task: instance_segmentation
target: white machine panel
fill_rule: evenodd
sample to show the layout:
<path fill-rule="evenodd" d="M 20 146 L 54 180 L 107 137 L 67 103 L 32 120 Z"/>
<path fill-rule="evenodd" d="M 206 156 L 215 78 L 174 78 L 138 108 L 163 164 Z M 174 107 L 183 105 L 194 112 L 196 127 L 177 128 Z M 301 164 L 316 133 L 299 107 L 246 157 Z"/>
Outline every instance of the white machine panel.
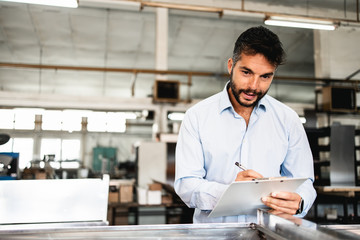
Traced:
<path fill-rule="evenodd" d="M 155 180 L 161 182 L 166 182 L 166 177 L 167 155 L 167 150 L 166 143 L 162 142 L 141 142 L 138 151 L 138 186 L 145 188 Z"/>
<path fill-rule="evenodd" d="M 109 176 L 105 174 L 103 179 L 69 179 L 47 180 L 22 180 L 0 181 L 0 224 L 40 223 L 49 223 L 89 221 L 106 221 L 107 215 L 107 211 L 109 184 Z"/>

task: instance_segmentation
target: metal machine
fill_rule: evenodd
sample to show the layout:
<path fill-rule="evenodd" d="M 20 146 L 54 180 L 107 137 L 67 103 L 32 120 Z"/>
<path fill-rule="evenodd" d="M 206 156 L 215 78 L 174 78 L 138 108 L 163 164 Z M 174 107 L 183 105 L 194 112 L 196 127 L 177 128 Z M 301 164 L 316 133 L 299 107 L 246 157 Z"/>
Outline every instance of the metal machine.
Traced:
<path fill-rule="evenodd" d="M 19 153 L 4 153 L 0 152 L 0 180 L 10 180 L 17 179 L 19 170 L 18 167 Z M 6 144 L 10 139 L 10 136 L 7 134 L 0 134 L 0 145 Z"/>
<path fill-rule="evenodd" d="M 35 225 L 46 226 L 42 224 L 50 224 L 59 226 L 76 224 L 77 225 L 81 224 L 85 225 L 94 224 L 107 224 L 107 211 L 109 184 L 109 175 L 104 175 L 102 179 L 98 178 L 88 179 L 54 179 L 32 180 L 0 181 L 0 229 L 7 229 L 13 226 L 21 228 L 33 227 Z"/>
<path fill-rule="evenodd" d="M 20 228 L 16 226 L 4 226 L 0 228 L 0 239 L 85 239 L 155 239 L 159 240 L 166 239 L 214 239 L 218 240 L 227 239 L 247 239 L 251 240 L 264 239 L 274 239 L 278 240 L 289 239 L 307 239 L 311 240 L 320 239 L 325 239 L 329 240 L 336 239 L 359 239 L 359 235 L 355 234 L 348 230 L 342 231 L 320 226 L 314 223 L 288 215 L 275 215 L 263 210 L 258 210 L 258 223 L 248 223 L 244 224 L 234 223 L 189 224 L 148 225 L 122 226 L 87 226 L 75 225 L 71 227 L 53 227 L 49 225 L 45 227 L 34 226 L 26 228 Z"/>

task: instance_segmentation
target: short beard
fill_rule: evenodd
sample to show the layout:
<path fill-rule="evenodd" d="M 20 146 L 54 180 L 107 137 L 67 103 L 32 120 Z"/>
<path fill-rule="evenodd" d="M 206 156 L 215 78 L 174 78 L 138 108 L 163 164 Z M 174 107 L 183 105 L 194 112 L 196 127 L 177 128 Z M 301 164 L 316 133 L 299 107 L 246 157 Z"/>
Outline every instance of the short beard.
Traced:
<path fill-rule="evenodd" d="M 237 92 L 233 79 L 233 71 L 231 71 L 230 78 L 230 87 L 233 95 L 235 99 L 241 106 L 249 108 L 252 107 L 256 106 L 261 99 L 267 94 L 268 90 L 265 92 L 259 91 L 255 91 L 248 88 L 249 89 L 239 89 Z M 239 97 L 242 92 L 249 93 L 257 95 L 257 98 L 253 103 L 247 104 L 241 101 Z"/>

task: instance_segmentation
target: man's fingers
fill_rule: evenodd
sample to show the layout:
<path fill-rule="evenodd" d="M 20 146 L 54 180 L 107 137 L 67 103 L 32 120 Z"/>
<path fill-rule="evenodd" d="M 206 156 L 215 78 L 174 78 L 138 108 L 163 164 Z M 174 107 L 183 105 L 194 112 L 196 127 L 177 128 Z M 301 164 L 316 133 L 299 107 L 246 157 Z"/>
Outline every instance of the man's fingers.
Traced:
<path fill-rule="evenodd" d="M 268 204 L 270 205 L 266 205 L 273 209 L 274 209 L 278 214 L 279 212 L 288 214 L 292 215 L 296 214 L 296 209 L 292 209 L 284 207 L 281 207 L 277 205 L 273 204 Z"/>
<path fill-rule="evenodd" d="M 235 181 L 247 181 L 257 178 L 262 178 L 263 176 L 259 173 L 253 170 L 249 169 L 250 170 L 241 171 L 238 173 L 236 178 Z"/>
<path fill-rule="evenodd" d="M 259 173 L 253 170 L 249 169 L 250 170 L 243 171 L 243 172 L 247 178 L 255 179 L 256 178 L 263 178 L 263 176 Z"/>
<path fill-rule="evenodd" d="M 294 198 L 293 197 L 292 194 L 288 195 L 287 193 L 284 193 L 279 195 L 275 194 L 271 194 L 271 196 L 265 197 L 262 198 L 263 203 L 267 206 L 275 210 L 277 210 L 281 211 L 285 213 L 291 214 L 295 214 L 298 208 L 299 203 L 296 199 L 294 200 L 285 199 L 285 197 L 290 196 L 290 199 Z"/>
<path fill-rule="evenodd" d="M 284 199 L 284 200 L 295 201 L 299 199 L 299 195 L 289 192 L 274 192 L 269 195 L 275 198 Z"/>
<path fill-rule="evenodd" d="M 265 197 L 261 199 L 265 204 L 271 207 L 272 206 L 284 207 L 285 208 L 297 209 L 296 207 L 296 203 L 291 201 L 287 201 L 275 198 L 269 197 Z M 276 209 L 278 208 L 273 208 Z"/>

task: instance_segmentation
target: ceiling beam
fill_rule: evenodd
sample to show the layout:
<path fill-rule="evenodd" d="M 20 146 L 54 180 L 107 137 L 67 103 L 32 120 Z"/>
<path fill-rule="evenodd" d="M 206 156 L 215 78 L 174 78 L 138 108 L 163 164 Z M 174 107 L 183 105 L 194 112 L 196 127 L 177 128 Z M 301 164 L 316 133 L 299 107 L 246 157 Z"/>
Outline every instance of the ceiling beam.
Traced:
<path fill-rule="evenodd" d="M 233 11 L 237 12 L 242 13 L 254 14 L 254 16 L 262 15 L 267 16 L 274 16 L 295 17 L 299 17 L 311 20 L 325 20 L 332 21 L 337 23 L 341 22 L 352 23 L 360 23 L 359 16 L 359 0 L 356 0 L 356 19 L 350 19 L 326 17 L 316 17 L 312 16 L 295 14 L 282 13 L 266 12 L 268 11 L 249 10 L 244 7 L 246 1 L 242 0 L 240 9 L 215 7 L 202 5 L 174 3 L 168 2 L 144 1 L 124 0 L 130 2 L 141 2 L 141 9 L 144 7 L 159 7 L 172 9 L 194 11 L 214 13 L 218 13 L 221 18 L 225 11 Z"/>
<path fill-rule="evenodd" d="M 356 5 L 354 10 L 356 13 L 355 19 L 341 18 L 334 18 L 329 16 L 325 17 L 310 16 L 305 14 L 284 13 L 264 11 L 246 9 L 245 6 L 246 0 L 241 0 L 241 8 L 219 7 L 209 6 L 205 4 L 200 5 L 200 4 L 175 3 L 170 1 L 161 1 L 131 0 L 108 0 L 102 3 L 102 0 L 80 0 L 80 5 L 87 6 L 88 2 L 92 3 L 96 3 L 96 7 L 101 7 L 103 3 L 103 8 L 109 7 L 108 4 L 115 6 L 122 6 L 125 8 L 129 5 L 138 5 L 137 10 L 141 10 L 145 7 L 160 8 L 165 8 L 179 10 L 192 11 L 212 13 L 218 14 L 219 17 L 221 17 L 228 12 L 233 12 L 234 15 L 238 15 L 245 14 L 248 18 L 252 15 L 256 18 L 262 15 L 264 19 L 267 16 L 299 17 L 303 19 L 314 20 L 322 20 L 331 21 L 338 24 L 341 22 L 349 24 L 356 24 L 356 27 L 360 23 L 359 16 L 359 0 L 356 0 Z"/>

